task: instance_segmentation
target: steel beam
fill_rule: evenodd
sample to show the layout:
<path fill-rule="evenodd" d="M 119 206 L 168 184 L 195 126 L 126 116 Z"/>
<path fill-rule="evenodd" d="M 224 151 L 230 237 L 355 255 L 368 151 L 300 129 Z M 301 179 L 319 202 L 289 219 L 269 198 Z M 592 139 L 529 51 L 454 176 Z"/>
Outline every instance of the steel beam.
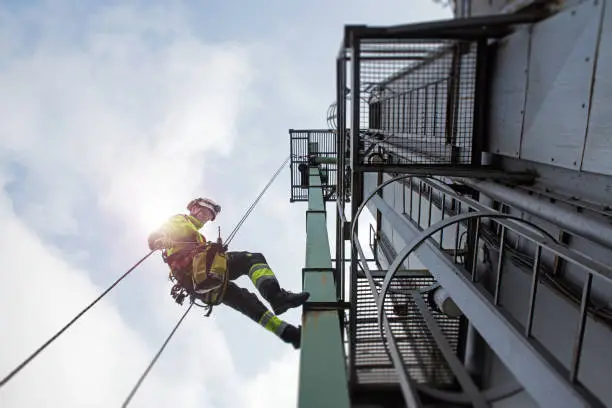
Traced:
<path fill-rule="evenodd" d="M 412 226 L 407 221 L 406 217 L 399 213 L 385 201 L 382 197 L 376 194 L 370 200 L 393 227 L 405 241 L 407 244 L 414 235 Z M 410 239 L 405 238 L 410 236 Z"/>
<path fill-rule="evenodd" d="M 484 396 L 480 391 L 451 347 L 446 337 L 440 328 L 436 320 L 428 308 L 419 291 L 412 291 L 412 296 L 424 320 L 440 350 L 452 370 L 465 393 L 468 394 L 475 408 L 488 408 L 489 406 Z"/>
<path fill-rule="evenodd" d="M 350 135 L 350 166 L 352 170 L 350 175 L 351 183 L 351 226 L 358 234 L 359 228 L 359 223 L 355 215 L 363 198 L 363 174 L 355 171 L 361 160 L 359 151 L 361 94 L 360 51 L 360 43 L 358 34 L 354 31 L 348 31 L 352 59 L 350 69 L 351 86 Z M 351 305 L 349 313 L 349 381 L 352 388 L 357 385 L 357 375 L 355 366 L 356 352 L 356 338 L 357 292 L 357 254 L 355 245 L 351 245 L 350 281 L 349 298 Z M 338 152 L 339 155 L 345 152 Z"/>
<path fill-rule="evenodd" d="M 304 307 L 300 362 L 298 401 L 298 408 L 313 408 L 332 407 L 349 408 L 350 406 L 344 353 L 341 334 L 338 305 L 326 223 L 325 202 L 320 188 L 311 187 L 309 191 L 308 210 L 306 216 L 306 258 L 303 273 L 303 288 L 311 294 L 309 301 Z M 318 167 L 309 167 L 310 186 L 320 184 L 320 171 Z M 317 307 L 309 307 L 310 302 Z"/>
<path fill-rule="evenodd" d="M 518 13 L 506 15 L 490 15 L 456 19 L 452 19 L 383 27 L 378 26 L 350 25 L 345 26 L 345 47 L 350 46 L 350 34 L 356 32 L 363 38 L 370 39 L 381 38 L 385 39 L 390 38 L 416 38 L 423 39 L 446 38 L 452 39 L 467 38 L 472 38 L 476 39 L 485 37 L 500 36 L 507 34 L 512 25 L 534 23 L 546 17 L 550 13 L 546 11 L 536 11 L 528 13 Z"/>
<path fill-rule="evenodd" d="M 454 301 L 500 359 L 541 407 L 598 407 L 602 405 L 587 391 L 571 384 L 568 380 L 569 376 L 567 370 L 543 347 L 532 339 L 524 337 L 521 330 L 501 308 L 495 305 L 489 300 L 490 296 L 482 286 L 475 284 L 453 263 L 451 258 L 442 253 L 427 239 L 413 252 L 436 279 L 449 293 Z M 382 214 L 393 222 L 403 218 L 402 227 L 398 228 L 397 224 L 393 224 L 408 246 L 398 254 L 398 258 L 404 256 L 417 238 L 424 233 L 388 205 L 378 207 Z"/>
<path fill-rule="evenodd" d="M 445 165 L 438 165 L 402 164 L 355 164 L 355 172 L 372 172 L 376 173 L 381 172 L 389 173 L 408 174 L 416 176 L 437 176 L 460 177 L 466 177 L 488 179 L 505 180 L 517 182 L 529 182 L 533 181 L 534 177 L 533 173 L 523 172 L 511 173 L 488 166 L 471 167 L 468 165 L 459 166 Z"/>
<path fill-rule="evenodd" d="M 396 272 L 396 277 L 401 277 L 399 278 L 405 277 L 432 277 L 428 270 L 424 269 L 403 269 Z M 387 270 L 370 270 L 370 273 L 373 278 L 378 278 L 385 277 L 387 273 Z M 357 276 L 359 278 L 365 278 L 366 276 L 364 270 L 359 270 Z"/>
<path fill-rule="evenodd" d="M 381 321 L 384 326 L 384 330 L 387 335 L 386 347 L 397 373 L 402 392 L 407 408 L 421 408 L 422 404 L 415 388 L 415 384 L 410 378 L 407 372 L 399 349 L 397 345 L 396 337 L 391 329 L 387 316 L 383 312 Z M 366 258 L 360 243 L 355 238 L 353 233 L 352 242 L 356 249 L 361 260 L 364 272 L 368 280 L 372 295 L 376 304 L 380 303 L 377 289 L 365 260 Z M 356 331 L 354 327 L 352 331 Z M 356 340 L 352 341 L 356 344 Z"/>

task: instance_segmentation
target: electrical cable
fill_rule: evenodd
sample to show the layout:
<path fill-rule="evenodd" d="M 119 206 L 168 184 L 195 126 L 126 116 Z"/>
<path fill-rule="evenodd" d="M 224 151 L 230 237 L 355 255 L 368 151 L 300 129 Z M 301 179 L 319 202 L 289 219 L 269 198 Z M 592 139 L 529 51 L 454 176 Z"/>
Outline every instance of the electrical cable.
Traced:
<path fill-rule="evenodd" d="M 148 375 L 150 371 L 161 355 L 167 345 L 188 313 L 191 309 L 194 304 L 192 301 L 190 305 L 176 324 L 152 360 L 139 379 L 124 402 L 121 408 L 125 408 L 129 403 L 141 385 Z"/>
<path fill-rule="evenodd" d="M 70 327 L 74 323 L 100 300 L 122 280 L 151 255 L 154 251 L 150 251 L 147 255 L 142 258 L 120 277 L 108 288 L 92 302 L 80 312 L 67 324 L 55 334 L 19 365 L 0 382 L 0 387 L 4 386 L 8 381 L 12 378 L 35 358 L 40 353 Z"/>

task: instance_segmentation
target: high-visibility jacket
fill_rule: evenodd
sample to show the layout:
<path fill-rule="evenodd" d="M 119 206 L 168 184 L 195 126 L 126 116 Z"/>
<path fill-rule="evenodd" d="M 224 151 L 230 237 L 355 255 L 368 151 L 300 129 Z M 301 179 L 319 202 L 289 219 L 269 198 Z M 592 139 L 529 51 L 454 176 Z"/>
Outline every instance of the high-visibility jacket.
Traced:
<path fill-rule="evenodd" d="M 170 218 L 156 231 L 149 236 L 149 243 L 163 235 L 171 240 L 173 243 L 172 247 L 165 248 L 163 254 L 165 262 L 169 265 L 170 271 L 170 276 L 175 278 L 182 287 L 191 292 L 193 288 L 194 269 L 193 260 L 197 252 L 201 252 L 206 246 L 206 237 L 198 231 L 204 226 L 204 223 L 190 215 L 178 214 Z M 209 303 L 215 303 L 219 300 L 223 293 L 226 285 L 224 284 L 221 291 L 217 290 L 205 295 L 203 300 Z M 206 263 L 210 267 L 217 249 L 211 252 Z"/>
<path fill-rule="evenodd" d="M 204 223 L 190 215 L 179 214 L 172 217 L 160 228 L 161 232 L 162 232 L 175 243 L 175 245 L 166 249 L 166 255 L 169 257 L 182 250 L 192 248 L 194 243 L 202 244 L 206 242 L 205 236 L 198 231 L 203 227 Z"/>

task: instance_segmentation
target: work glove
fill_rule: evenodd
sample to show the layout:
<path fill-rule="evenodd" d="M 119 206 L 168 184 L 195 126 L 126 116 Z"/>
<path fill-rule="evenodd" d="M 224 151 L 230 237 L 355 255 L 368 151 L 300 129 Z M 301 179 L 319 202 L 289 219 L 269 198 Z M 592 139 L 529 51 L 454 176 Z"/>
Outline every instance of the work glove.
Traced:
<path fill-rule="evenodd" d="M 148 242 L 150 250 L 159 250 L 173 246 L 173 241 L 163 233 L 154 233 L 149 236 Z"/>
<path fill-rule="evenodd" d="M 157 250 L 158 249 L 165 249 L 169 248 L 173 246 L 173 241 L 170 239 L 166 237 L 162 237 L 157 240 L 156 240 L 154 244 Z"/>

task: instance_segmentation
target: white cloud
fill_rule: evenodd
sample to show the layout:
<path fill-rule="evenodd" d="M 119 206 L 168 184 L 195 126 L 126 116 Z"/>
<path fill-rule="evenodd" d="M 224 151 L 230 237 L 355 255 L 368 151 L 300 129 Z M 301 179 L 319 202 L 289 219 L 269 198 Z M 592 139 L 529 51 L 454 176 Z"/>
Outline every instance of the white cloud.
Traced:
<path fill-rule="evenodd" d="M 12 163 L 20 166 L 10 197 L 0 191 L 0 251 L 5 279 L 0 287 L 0 376 L 10 370 L 96 296 L 145 250 L 145 234 L 196 195 L 209 195 L 223 204 L 222 219 L 205 230 L 215 237 L 218 224 L 226 235 L 288 152 L 287 128 L 323 125 L 326 106 L 334 96 L 334 60 L 346 6 L 326 7 L 326 21 L 308 39 L 301 22 L 287 23 L 294 28 L 283 37 L 282 23 L 276 29 L 273 43 L 261 43 L 255 32 L 248 42 L 207 43 L 189 22 L 193 10 L 174 2 L 102 6 L 92 13 L 83 5 L 51 0 L 38 7 L 14 12 L 0 6 L 0 102 L 0 185 L 4 186 Z M 0 405 L 4 407 L 118 406 L 183 311 L 169 300 L 165 267 L 157 257 L 148 261 L 5 387 L 0 390 Z M 198 309 L 191 312 L 133 401 L 133 406 L 162 407 L 295 406 L 299 353 L 233 311 L 219 308 L 212 319 L 203 319 Z M 299 290 L 305 243 L 303 205 L 288 208 L 287 175 L 284 171 L 235 240 L 235 248 L 262 251 L 268 257 L 285 288 Z M 85 240 L 73 248 L 52 239 L 61 236 L 77 240 L 101 233 L 95 247 Z M 299 323 L 299 311 L 290 311 L 285 319 Z M 302 43 L 294 47 L 290 36 L 297 36 Z M 375 14 L 364 8 L 363 15 Z"/>
<path fill-rule="evenodd" d="M 1 345 L 0 372 L 4 375 L 105 289 L 90 282 L 91 270 L 80 270 L 64 259 L 64 253 L 39 236 L 80 234 L 87 217 L 77 217 L 76 212 L 89 193 L 94 199 L 90 216 L 103 216 L 131 224 L 134 236 L 118 236 L 110 245 L 113 249 L 142 235 L 186 201 L 202 182 L 201 165 L 209 152 L 228 153 L 235 137 L 237 116 L 248 99 L 247 92 L 251 76 L 248 49 L 234 44 L 207 44 L 199 41 L 158 9 L 137 10 L 128 6 L 108 8 L 86 21 L 90 28 L 74 42 L 65 42 L 69 28 L 54 26 L 69 14 L 65 9 L 46 9 L 15 16 L 2 9 L 2 19 L 39 22 L 41 35 L 27 52 L 14 45 L 22 53 L 4 61 L 0 71 L 0 115 L 10 119 L 0 122 L 2 174 L 10 161 L 27 170 L 18 180 L 20 193 L 28 198 L 19 209 L 22 218 L 15 217 L 9 197 L 1 193 L 0 222 L 3 227 L 0 252 L 6 281 L 0 288 Z M 2 407 L 89 406 L 119 406 L 182 310 L 156 298 L 163 282 L 140 277 L 145 283 L 137 286 L 146 293 L 151 309 L 135 311 L 151 321 L 149 331 L 141 332 L 132 326 L 109 297 L 98 304 L 0 391 Z M 193 311 L 133 401 L 133 406 L 207 406 L 212 386 L 241 381 L 234 368 L 230 351 L 213 318 L 203 323 Z M 21 47 L 28 47 L 20 24 L 12 24 L 13 30 L 2 32 L 2 45 L 23 41 Z M 117 287 L 112 296 L 130 296 Z M 93 260 L 101 259 L 92 247 Z M 161 37 L 151 41 L 149 35 Z"/>
<path fill-rule="evenodd" d="M 0 390 L 0 404 L 4 407 L 104 407 L 120 405 L 184 309 L 176 308 L 148 312 L 148 316 L 163 320 L 164 331 L 154 338 L 146 338 L 129 326 L 113 303 L 105 297 Z M 190 407 L 217 406 L 212 400 L 225 402 L 230 406 L 242 405 L 252 407 L 282 407 L 291 406 L 295 399 L 298 353 L 291 349 L 267 367 L 260 367 L 256 378 L 244 378 L 235 368 L 231 354 L 214 318 L 204 320 L 197 309 L 191 311 L 132 401 L 131 406 L 163 407 L 172 406 Z M 51 252 L 10 210 L 6 195 L 0 196 L 0 221 L 4 232 L 0 240 L 0 255 L 5 273 L 12 271 L 0 288 L 0 342 L 3 346 L 0 361 L 2 376 L 19 363 L 101 293 L 104 288 L 92 284 L 84 274 L 59 258 L 60 254 Z M 269 384 L 275 385 L 275 399 L 270 403 Z M 236 384 L 244 385 L 244 389 L 236 390 Z"/>
<path fill-rule="evenodd" d="M 244 392 L 246 399 L 242 405 L 252 408 L 268 408 L 272 406 L 285 407 L 291 407 L 296 406 L 297 399 L 296 390 L 296 385 L 299 379 L 299 354 L 292 351 L 284 353 L 280 358 L 273 361 L 261 372 L 257 376 L 246 383 Z"/>
<path fill-rule="evenodd" d="M 146 339 L 129 327 L 113 304 L 103 299 L 11 380 L 0 392 L 0 404 L 4 407 L 73 407 L 80 406 L 101 407 L 116 406 L 121 403 L 154 353 L 154 343 L 161 343 L 161 339 Z M 7 199 L 3 194 L 0 201 L 0 223 L 3 227 L 3 234 L 0 238 L 0 256 L 3 261 L 3 284 L 0 288 L 0 343 L 2 347 L 0 362 L 2 377 L 38 347 L 89 303 L 98 296 L 103 289 L 92 284 L 83 273 L 60 259 L 45 248 L 44 244 L 9 211 Z M 178 398 L 179 406 L 203 406 L 196 403 L 206 396 L 196 387 L 199 381 L 196 368 L 192 365 L 186 371 L 182 362 L 188 353 L 184 352 L 165 370 L 152 371 L 146 386 L 155 392 L 138 394 L 139 406 L 168 406 Z M 188 345 L 192 352 L 201 345 L 203 338 L 218 339 L 223 337 L 214 324 L 198 327 L 197 337 L 185 337 L 182 342 Z M 227 350 L 216 346 L 214 354 L 199 366 L 199 370 L 231 365 Z M 165 319 L 168 326 L 177 316 Z"/>
<path fill-rule="evenodd" d="M 95 30 L 85 32 L 78 46 L 69 45 L 60 49 L 50 45 L 58 41 L 53 30 L 47 31 L 30 56 L 11 59 L 0 74 L 4 91 L 0 97 L 0 114 L 15 119 L 0 123 L 0 138 L 5 141 L 4 148 L 17 156 L 31 171 L 38 186 L 46 190 L 44 206 L 39 206 L 35 198 L 29 218 L 36 224 L 60 233 L 78 233 L 70 214 L 78 200 L 78 191 L 71 190 L 78 180 L 84 179 L 96 188 L 104 206 L 114 210 L 115 214 L 138 224 L 144 231 L 190 197 L 202 181 L 201 164 L 208 152 L 227 153 L 235 139 L 237 115 L 248 100 L 246 93 L 252 72 L 247 48 L 232 44 L 206 45 L 188 33 L 175 32 L 176 23 L 159 19 L 157 11 L 137 10 L 122 5 L 100 14 L 88 22 Z M 151 31 L 168 39 L 156 41 L 149 39 Z M 47 224 L 50 219 L 59 220 L 56 224 Z"/>

